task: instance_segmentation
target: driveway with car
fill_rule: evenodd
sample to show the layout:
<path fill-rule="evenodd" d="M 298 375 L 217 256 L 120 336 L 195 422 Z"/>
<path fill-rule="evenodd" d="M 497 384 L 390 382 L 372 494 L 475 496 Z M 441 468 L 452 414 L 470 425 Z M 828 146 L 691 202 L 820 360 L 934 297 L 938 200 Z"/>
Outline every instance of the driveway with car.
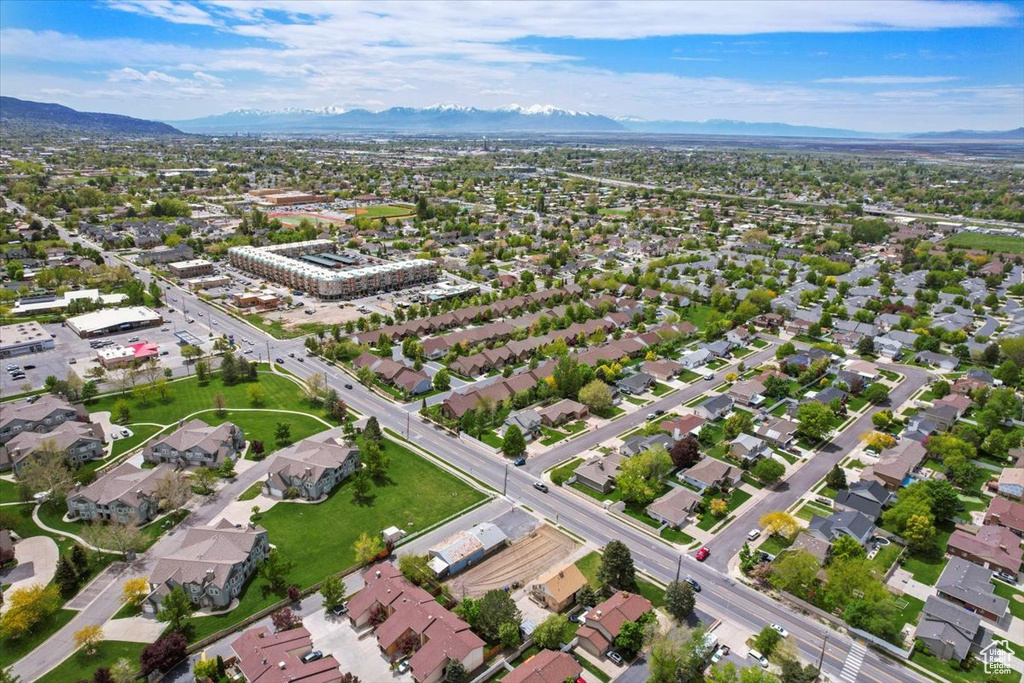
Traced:
<path fill-rule="evenodd" d="M 366 626 L 358 632 L 353 628 L 347 616 L 337 616 L 321 610 L 303 617 L 303 625 L 311 634 L 314 649 L 323 651 L 324 655 L 333 655 L 339 662 L 341 672 L 350 672 L 363 681 L 386 682 L 413 682 L 411 673 L 399 674 L 391 670 L 388 662 L 378 647 L 374 636 Z"/>

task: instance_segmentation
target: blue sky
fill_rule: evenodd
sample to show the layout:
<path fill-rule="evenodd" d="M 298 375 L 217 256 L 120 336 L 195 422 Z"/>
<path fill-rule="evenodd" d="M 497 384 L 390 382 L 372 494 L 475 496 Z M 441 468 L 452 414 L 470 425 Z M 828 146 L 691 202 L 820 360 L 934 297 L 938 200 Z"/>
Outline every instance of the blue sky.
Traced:
<path fill-rule="evenodd" d="M 0 3 L 0 92 L 6 95 L 164 120 L 181 120 L 240 108 L 425 106 L 447 103 L 487 108 L 537 104 L 645 119 L 770 121 L 887 132 L 963 129 L 1007 129 L 1024 125 L 1024 2 L 845 1 L 655 2 L 323 2 L 311 0 L 214 0 L 203 2 L 117 0 L 64 2 L 5 0 Z"/>

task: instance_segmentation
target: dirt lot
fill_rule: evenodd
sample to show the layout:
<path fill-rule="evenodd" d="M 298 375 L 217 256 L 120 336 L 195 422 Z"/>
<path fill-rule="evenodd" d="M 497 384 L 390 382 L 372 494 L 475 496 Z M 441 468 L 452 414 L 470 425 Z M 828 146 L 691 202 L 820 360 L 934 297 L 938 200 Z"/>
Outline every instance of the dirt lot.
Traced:
<path fill-rule="evenodd" d="M 447 582 L 456 598 L 468 597 L 480 597 L 490 590 L 503 588 L 517 581 L 526 584 L 570 555 L 578 545 L 567 536 L 544 524 L 531 534 L 488 558 L 484 562 L 457 575 Z"/>
<path fill-rule="evenodd" d="M 323 323 L 329 325 L 337 323 L 343 325 L 350 320 L 357 320 L 361 315 L 354 306 L 347 305 L 343 308 L 339 308 L 338 302 L 323 302 L 312 306 L 308 305 L 304 308 L 281 311 L 277 311 L 267 314 L 268 319 L 274 320 L 281 319 L 283 326 L 292 327 L 305 323 Z M 308 310 L 314 310 L 314 314 L 308 315 L 304 314 Z"/>

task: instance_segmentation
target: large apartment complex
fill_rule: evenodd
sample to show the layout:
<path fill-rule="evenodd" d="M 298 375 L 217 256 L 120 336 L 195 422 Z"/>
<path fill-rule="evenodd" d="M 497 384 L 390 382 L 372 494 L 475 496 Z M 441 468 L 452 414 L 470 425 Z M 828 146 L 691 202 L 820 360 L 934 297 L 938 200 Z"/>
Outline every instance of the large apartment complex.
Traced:
<path fill-rule="evenodd" d="M 433 281 L 437 278 L 438 268 L 433 261 L 424 259 L 366 264 L 360 258 L 336 253 L 337 244 L 329 240 L 313 240 L 309 241 L 262 247 L 241 246 L 229 248 L 228 253 L 231 264 L 263 278 L 283 284 L 293 289 L 306 292 L 325 300 L 349 299 L 377 292 L 397 290 Z"/>

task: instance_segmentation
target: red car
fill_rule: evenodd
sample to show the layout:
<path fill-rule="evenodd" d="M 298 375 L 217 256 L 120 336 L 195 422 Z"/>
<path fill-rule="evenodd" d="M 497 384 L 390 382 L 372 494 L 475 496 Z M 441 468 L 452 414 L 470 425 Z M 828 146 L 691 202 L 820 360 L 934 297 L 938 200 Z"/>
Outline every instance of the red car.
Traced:
<path fill-rule="evenodd" d="M 703 561 L 710 555 L 710 550 L 706 547 L 701 547 L 696 553 L 696 559 L 699 561 Z"/>

